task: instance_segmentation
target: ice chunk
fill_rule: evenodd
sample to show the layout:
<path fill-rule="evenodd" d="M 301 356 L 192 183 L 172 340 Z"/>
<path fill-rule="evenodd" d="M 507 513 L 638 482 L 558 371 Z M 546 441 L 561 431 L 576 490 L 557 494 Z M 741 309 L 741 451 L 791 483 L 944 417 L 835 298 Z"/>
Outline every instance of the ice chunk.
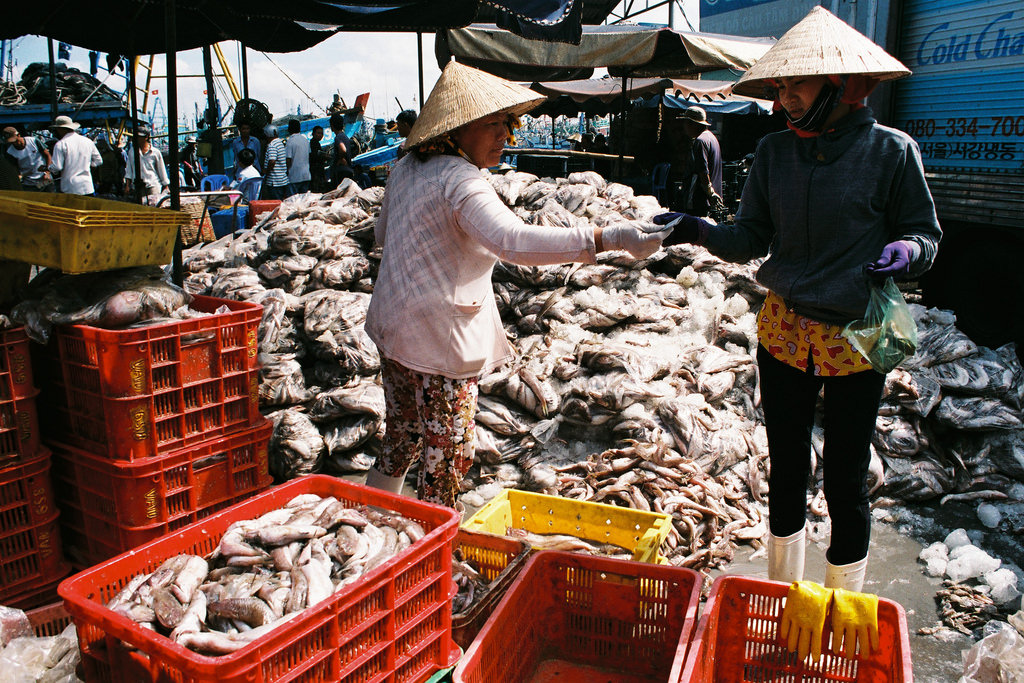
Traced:
<path fill-rule="evenodd" d="M 982 582 L 991 588 L 990 594 L 993 600 L 998 604 L 1006 604 L 1016 599 L 1021 594 L 1017 587 L 1017 577 L 1012 570 L 1006 568 L 1002 568 L 984 574 L 981 578 Z"/>
<path fill-rule="evenodd" d="M 933 577 L 940 577 L 945 574 L 948 564 L 948 560 L 940 557 L 932 557 L 926 560 L 926 574 Z"/>
<path fill-rule="evenodd" d="M 1010 499 L 1020 501 L 1024 501 L 1024 484 L 1019 483 L 1015 483 L 1009 488 L 1008 495 Z"/>
<path fill-rule="evenodd" d="M 936 542 L 922 549 L 919 555 L 919 560 L 926 563 L 925 573 L 930 576 L 939 577 L 945 575 L 946 569 L 948 562 L 948 548 L 944 543 Z"/>
<path fill-rule="evenodd" d="M 984 551 L 972 545 L 966 545 L 955 548 L 950 555 L 950 560 L 946 568 L 946 576 L 955 583 L 959 583 L 969 579 L 978 577 L 985 573 L 995 571 L 1001 563 L 1000 559 L 993 558 Z"/>
<path fill-rule="evenodd" d="M 932 558 L 948 559 L 949 553 L 949 549 L 944 543 L 936 542 L 922 549 L 919 555 L 919 559 L 926 562 Z"/>
<path fill-rule="evenodd" d="M 963 528 L 958 528 L 946 536 L 943 543 L 951 550 L 969 544 L 970 540 L 966 532 Z"/>
<path fill-rule="evenodd" d="M 1002 516 L 999 510 L 993 505 L 989 503 L 981 503 L 977 509 L 977 515 L 982 524 L 989 528 L 996 528 L 1001 520 Z"/>

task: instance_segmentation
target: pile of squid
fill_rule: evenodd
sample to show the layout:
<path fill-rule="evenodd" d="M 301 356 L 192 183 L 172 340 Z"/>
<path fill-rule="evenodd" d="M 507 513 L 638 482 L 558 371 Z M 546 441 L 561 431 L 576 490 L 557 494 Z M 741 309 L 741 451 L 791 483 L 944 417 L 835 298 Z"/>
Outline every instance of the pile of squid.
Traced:
<path fill-rule="evenodd" d="M 696 245 L 675 245 L 639 262 L 624 252 L 602 252 L 597 263 L 531 267 L 498 263 L 492 281 L 507 335 L 517 354 L 513 363 L 479 379 L 476 462 L 464 482 L 463 502 L 479 508 L 505 488 L 516 488 L 672 514 L 674 529 L 662 550 L 671 563 L 705 570 L 728 563 L 739 544 L 761 544 L 766 528 L 769 463 L 756 371 L 756 314 L 767 293 L 754 277 L 759 262 L 732 265 Z M 376 349 L 362 328 L 380 254 L 372 235 L 383 188 L 363 190 L 346 183 L 330 194 L 294 196 L 251 231 L 185 252 L 191 292 L 263 303 L 265 309 L 260 329 L 261 407 L 276 423 L 271 449 L 271 472 L 281 480 L 315 471 L 356 472 L 370 468 L 380 448 L 385 410 Z M 952 312 L 911 304 L 919 335 L 918 353 L 888 375 L 871 456 L 869 483 L 877 504 L 1007 498 L 1010 483 L 1024 480 L 1024 373 L 1012 347 L 981 348 L 956 328 Z M 525 222 L 549 226 L 602 225 L 649 218 L 664 210 L 657 201 L 588 171 L 556 179 L 515 172 L 489 177 L 499 195 Z M 822 431 L 814 428 L 809 499 L 813 533 L 823 537 L 829 531 L 821 485 Z"/>

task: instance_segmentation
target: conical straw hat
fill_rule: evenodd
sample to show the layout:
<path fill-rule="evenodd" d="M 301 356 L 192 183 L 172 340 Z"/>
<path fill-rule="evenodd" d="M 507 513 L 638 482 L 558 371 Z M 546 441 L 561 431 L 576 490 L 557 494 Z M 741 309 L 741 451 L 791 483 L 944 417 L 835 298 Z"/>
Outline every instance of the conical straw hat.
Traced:
<path fill-rule="evenodd" d="M 496 113 L 522 114 L 532 109 L 547 98 L 536 92 L 469 66 L 451 60 L 446 66 L 424 105 L 404 145 L 409 148 L 448 132 L 477 119 Z"/>
<path fill-rule="evenodd" d="M 910 75 L 910 70 L 862 34 L 822 7 L 816 6 L 805 17 L 782 36 L 733 86 L 733 93 L 747 96 L 762 97 L 775 86 L 770 80 L 785 77 L 816 75 L 843 75 L 862 74 L 881 80 L 896 79 Z"/>

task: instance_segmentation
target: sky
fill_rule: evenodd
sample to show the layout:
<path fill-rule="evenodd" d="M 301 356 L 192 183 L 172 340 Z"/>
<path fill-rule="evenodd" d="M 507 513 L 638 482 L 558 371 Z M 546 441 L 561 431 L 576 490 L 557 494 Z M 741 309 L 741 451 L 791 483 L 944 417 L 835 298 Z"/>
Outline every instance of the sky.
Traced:
<path fill-rule="evenodd" d="M 262 53 L 248 49 L 249 96 L 265 103 L 275 116 L 297 113 L 321 115 L 337 92 L 350 107 L 360 93 L 370 92 L 366 115 L 372 118 L 393 119 L 402 108 L 421 109 L 416 33 L 375 33 L 339 32 L 313 47 L 299 53 Z M 182 130 L 190 130 L 194 125 L 197 103 L 201 114 L 206 105 L 205 82 L 202 78 L 185 78 L 181 76 L 203 73 L 201 50 L 179 52 L 177 59 L 179 113 Z M 14 67 L 10 73 L 16 82 L 30 62 L 48 62 L 47 40 L 37 36 L 25 36 L 14 41 Z M 431 32 L 422 35 L 425 98 L 440 75 L 433 50 L 435 38 Z M 220 47 L 238 86 L 242 89 L 239 45 L 234 42 L 223 42 Z M 69 65 L 88 73 L 89 62 L 88 50 L 73 45 Z M 158 97 L 166 115 L 166 84 L 163 78 L 155 78 L 150 86 L 151 100 Z M 639 20 L 654 23 L 666 23 L 667 9 L 646 12 Z M 126 80 L 120 71 L 106 79 L 106 84 L 118 92 L 126 90 Z M 222 79 L 217 79 L 222 114 L 230 103 L 227 88 Z M 163 55 L 154 56 L 154 76 L 166 74 Z M 108 76 L 101 65 L 99 79 Z M 214 56 L 214 72 L 221 72 Z M 144 72 L 140 70 L 140 88 Z M 683 0 L 695 4 L 697 0 Z"/>

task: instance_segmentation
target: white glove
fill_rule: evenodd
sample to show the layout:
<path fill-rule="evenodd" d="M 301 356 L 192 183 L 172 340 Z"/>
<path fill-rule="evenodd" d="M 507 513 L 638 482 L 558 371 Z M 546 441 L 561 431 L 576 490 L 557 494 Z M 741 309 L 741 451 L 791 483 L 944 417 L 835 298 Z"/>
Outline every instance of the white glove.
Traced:
<path fill-rule="evenodd" d="M 635 222 L 625 222 L 616 224 L 603 228 L 602 238 L 605 249 L 610 250 L 627 250 L 635 259 L 643 259 L 657 252 L 663 240 L 671 233 L 673 228 L 669 226 L 660 226 Z"/>

